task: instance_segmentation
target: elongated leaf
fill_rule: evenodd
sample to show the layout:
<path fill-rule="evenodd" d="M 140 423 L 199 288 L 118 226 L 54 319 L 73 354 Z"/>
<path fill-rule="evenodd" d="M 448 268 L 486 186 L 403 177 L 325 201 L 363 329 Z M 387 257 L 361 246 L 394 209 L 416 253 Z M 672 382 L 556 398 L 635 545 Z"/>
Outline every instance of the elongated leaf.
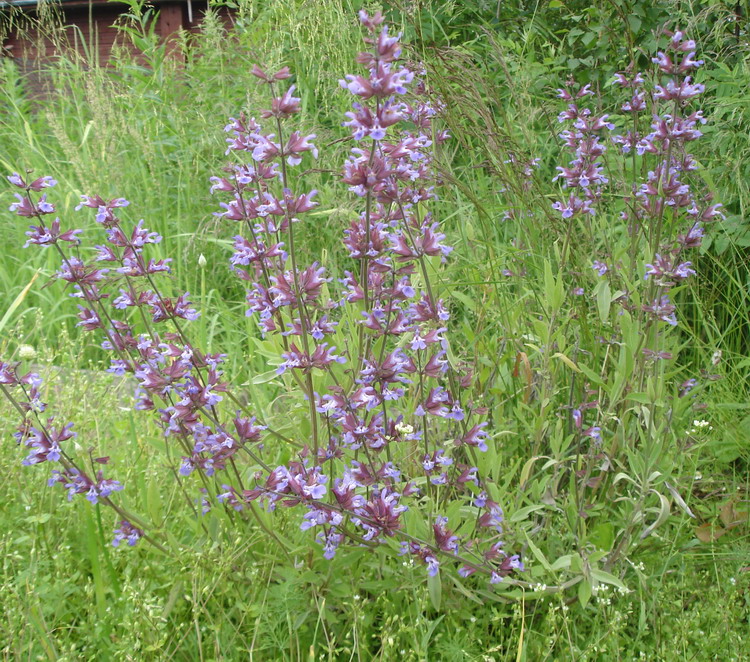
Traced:
<path fill-rule="evenodd" d="M 428 586 L 428 591 L 431 603 L 433 607 L 436 611 L 440 611 L 442 594 L 442 584 L 439 569 L 435 576 L 428 576 L 427 584 Z"/>
<path fill-rule="evenodd" d="M 557 358 L 559 359 L 572 370 L 579 373 L 582 371 L 570 358 L 563 354 L 558 352 L 554 354 L 553 353 L 552 358 Z"/>
<path fill-rule="evenodd" d="M 592 568 L 591 571 L 591 576 L 599 582 L 612 585 L 626 590 L 626 587 L 620 579 L 609 573 L 600 569 Z"/>
<path fill-rule="evenodd" d="M 12 316 L 15 311 L 25 298 L 34 283 L 40 274 L 40 270 L 37 270 L 29 282 L 18 295 L 0 320 L 0 332 L 2 332 L 5 326 Z"/>
<path fill-rule="evenodd" d="M 552 567 L 544 555 L 541 551 L 531 540 L 527 534 L 525 534 L 526 541 L 535 557 L 547 571 L 552 571 Z"/>
<path fill-rule="evenodd" d="M 665 481 L 664 483 L 667 488 L 677 504 L 685 513 L 692 518 L 696 520 L 696 516 L 688 506 L 676 489 L 669 482 Z"/>
<path fill-rule="evenodd" d="M 657 528 L 667 520 L 670 514 L 670 504 L 667 498 L 655 490 L 651 490 L 658 495 L 660 502 L 659 512 L 656 520 L 645 529 L 639 538 L 643 539 L 647 538 Z"/>
<path fill-rule="evenodd" d="M 588 578 L 584 578 L 578 585 L 578 597 L 581 604 L 584 608 L 588 603 L 592 594 L 592 583 Z"/>
<path fill-rule="evenodd" d="M 519 522 L 527 519 L 528 515 L 539 510 L 546 508 L 547 506 L 543 504 L 538 504 L 536 505 L 528 506 L 520 509 L 513 513 L 513 514 L 509 519 L 509 521 L 514 522 Z"/>
<path fill-rule="evenodd" d="M 602 323 L 606 323 L 608 321 L 610 312 L 612 298 L 609 284 L 607 280 L 600 282 L 596 295 L 598 312 Z"/>
<path fill-rule="evenodd" d="M 272 370 L 253 376 L 252 379 L 252 383 L 256 385 L 262 384 L 270 382 L 279 377 L 279 375 L 276 370 Z"/>
<path fill-rule="evenodd" d="M 572 555 L 564 555 L 555 560 L 551 565 L 551 569 L 554 571 L 557 571 L 570 568 L 571 565 Z"/>

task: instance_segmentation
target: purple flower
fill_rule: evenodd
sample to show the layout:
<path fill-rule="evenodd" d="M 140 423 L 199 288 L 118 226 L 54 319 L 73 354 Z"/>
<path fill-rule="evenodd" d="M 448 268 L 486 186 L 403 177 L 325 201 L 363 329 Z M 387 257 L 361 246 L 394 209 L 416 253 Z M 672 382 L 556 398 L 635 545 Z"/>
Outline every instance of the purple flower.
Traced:
<path fill-rule="evenodd" d="M 176 317 L 191 321 L 195 321 L 201 315 L 196 309 L 191 307 L 192 305 L 188 299 L 189 291 L 174 299 L 169 298 L 149 300 L 152 310 L 152 319 L 156 323 Z"/>
<path fill-rule="evenodd" d="M 302 160 L 300 154 L 310 151 L 314 158 L 318 158 L 318 151 L 314 144 L 310 141 L 316 137 L 314 133 L 303 137 L 299 132 L 295 131 L 290 135 L 284 148 L 283 153 L 289 165 L 294 166 L 298 165 Z"/>
<path fill-rule="evenodd" d="M 643 354 L 647 360 L 655 361 L 660 360 L 669 360 L 673 358 L 672 353 L 667 351 L 655 351 L 648 348 L 643 348 L 642 351 Z"/>
<path fill-rule="evenodd" d="M 68 282 L 89 286 L 102 280 L 109 271 L 108 269 L 98 269 L 87 266 L 75 256 L 71 256 L 64 260 L 59 271 L 57 273 L 58 277 Z"/>
<path fill-rule="evenodd" d="M 568 219 L 583 213 L 594 215 L 595 211 L 591 206 L 590 200 L 586 199 L 582 200 L 571 193 L 567 202 L 561 202 L 559 201 L 552 204 L 552 208 L 561 213 L 562 218 Z"/>
<path fill-rule="evenodd" d="M 127 520 L 122 520 L 120 523 L 120 527 L 114 530 L 115 535 L 111 546 L 118 547 L 125 539 L 130 547 L 135 546 L 140 539 L 144 535 L 144 531 L 134 526 Z"/>
<path fill-rule="evenodd" d="M 262 111 L 261 116 L 266 119 L 270 117 L 288 117 L 299 112 L 301 99 L 292 95 L 297 86 L 291 85 L 287 90 L 284 95 L 273 99 L 271 110 Z M 261 72 L 261 70 L 255 65 L 256 69 Z"/>
<path fill-rule="evenodd" d="M 428 569 L 428 575 L 432 577 L 436 576 L 439 571 L 440 564 L 436 557 L 431 554 L 427 554 L 424 558 L 425 563 Z"/>
<path fill-rule="evenodd" d="M 310 372 L 313 368 L 324 369 L 334 363 L 346 363 L 346 358 L 333 353 L 336 347 L 328 347 L 328 343 L 323 343 L 315 347 L 313 354 L 309 355 L 292 343 L 288 352 L 281 354 L 285 360 L 277 370 L 277 374 L 282 374 L 289 369 L 299 369 L 305 372 Z"/>
<path fill-rule="evenodd" d="M 582 434 L 582 436 L 591 438 L 597 443 L 601 442 L 601 428 L 596 426 L 592 426 L 585 430 Z"/>
<path fill-rule="evenodd" d="M 75 209 L 79 210 L 83 207 L 89 207 L 97 210 L 96 221 L 108 228 L 114 227 L 120 222 L 114 214 L 113 210 L 117 208 L 121 208 L 129 205 L 129 201 L 123 198 L 117 198 L 106 202 L 98 196 L 91 196 L 83 195 L 80 202 Z"/>
<path fill-rule="evenodd" d="M 592 264 L 592 268 L 599 276 L 603 276 L 610 270 L 607 264 L 599 260 L 595 260 Z"/>
<path fill-rule="evenodd" d="M 488 434 L 484 429 L 488 424 L 486 421 L 473 426 L 461 439 L 457 441 L 457 445 L 466 444 L 475 447 L 482 452 L 486 452 L 488 449 L 486 441 Z"/>
<path fill-rule="evenodd" d="M 19 216 L 28 217 L 41 216 L 39 215 L 54 213 L 55 207 L 46 201 L 46 194 L 43 194 L 35 205 L 29 198 L 16 193 L 13 195 L 17 198 L 17 202 L 13 203 L 9 206 L 9 211 L 15 212 Z"/>
<path fill-rule="evenodd" d="M 478 525 L 481 527 L 487 527 L 494 528 L 499 533 L 503 532 L 502 524 L 504 520 L 504 515 L 500 505 L 488 499 L 484 499 L 487 511 L 480 516 L 478 520 Z"/>
<path fill-rule="evenodd" d="M 676 308 L 670 301 L 669 297 L 665 295 L 658 299 L 654 299 L 650 304 L 643 304 L 642 309 L 650 314 L 657 319 L 666 322 L 672 326 L 677 326 L 678 323 L 675 314 Z"/>
<path fill-rule="evenodd" d="M 695 378 L 691 378 L 686 380 L 681 384 L 679 389 L 678 396 L 681 398 L 685 397 L 697 384 L 697 380 Z"/>
<path fill-rule="evenodd" d="M 382 535 L 390 537 L 403 527 L 400 515 L 407 510 L 406 506 L 399 504 L 399 495 L 394 492 L 389 492 L 385 487 L 368 499 L 364 506 L 355 510 L 357 517 L 351 520 L 365 530 L 364 538 L 369 541 Z"/>
<path fill-rule="evenodd" d="M 37 192 L 49 187 L 54 187 L 58 182 L 49 176 L 44 176 L 37 179 L 28 184 L 23 179 L 18 173 L 14 173 L 6 177 L 10 182 L 10 183 L 20 188 Z"/>
<path fill-rule="evenodd" d="M 438 516 L 433 525 L 433 532 L 437 546 L 443 551 L 458 555 L 458 537 L 454 535 L 452 531 L 447 528 L 448 519 L 446 517 Z"/>
<path fill-rule="evenodd" d="M 316 539 L 323 547 L 324 554 L 324 558 L 330 560 L 334 558 L 337 549 L 341 542 L 343 537 L 332 528 L 325 532 L 321 531 L 317 534 Z"/>
<path fill-rule="evenodd" d="M 85 308 L 79 305 L 78 307 L 80 311 L 77 315 L 81 321 L 76 324 L 76 326 L 82 326 L 85 330 L 90 331 L 100 328 L 103 326 L 97 314 L 94 310 Z"/>
<path fill-rule="evenodd" d="M 657 253 L 653 264 L 646 264 L 647 269 L 645 274 L 644 279 L 649 279 L 652 275 L 659 282 L 664 282 L 672 280 L 677 281 L 681 281 L 696 273 L 692 266 L 692 262 L 684 262 L 674 266 L 672 261 L 669 257 L 661 255 Z"/>

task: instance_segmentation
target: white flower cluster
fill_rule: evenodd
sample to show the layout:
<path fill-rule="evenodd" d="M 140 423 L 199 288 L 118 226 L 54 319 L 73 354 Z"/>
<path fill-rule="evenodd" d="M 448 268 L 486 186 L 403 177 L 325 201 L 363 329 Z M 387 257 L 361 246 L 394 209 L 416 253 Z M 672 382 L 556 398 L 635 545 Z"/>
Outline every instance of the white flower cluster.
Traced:
<path fill-rule="evenodd" d="M 709 421 L 703 420 L 693 420 L 693 427 L 687 432 L 690 434 L 695 434 L 701 431 L 706 430 L 710 431 L 713 430 L 713 426 L 710 425 Z"/>

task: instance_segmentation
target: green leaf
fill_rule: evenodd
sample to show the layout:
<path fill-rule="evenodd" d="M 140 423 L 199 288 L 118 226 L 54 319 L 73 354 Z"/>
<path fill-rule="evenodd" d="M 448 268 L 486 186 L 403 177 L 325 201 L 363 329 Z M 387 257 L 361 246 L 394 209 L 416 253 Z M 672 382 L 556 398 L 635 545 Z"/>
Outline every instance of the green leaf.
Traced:
<path fill-rule="evenodd" d="M 106 605 L 105 589 L 99 556 L 99 542 L 93 518 L 89 508 L 85 509 L 85 538 L 88 555 L 88 559 L 91 565 L 91 572 L 94 585 L 95 601 L 99 617 L 103 620 L 106 616 Z"/>
<path fill-rule="evenodd" d="M 450 578 L 457 590 L 461 593 L 468 599 L 482 606 L 484 605 L 483 601 L 473 592 L 468 589 L 457 579 L 452 575 L 450 575 Z"/>
<path fill-rule="evenodd" d="M 668 519 L 670 514 L 670 504 L 668 499 L 663 495 L 655 490 L 650 490 L 659 496 L 660 504 L 658 511 L 657 519 L 644 530 L 640 537 L 641 540 L 647 538 L 651 533 Z"/>
<path fill-rule="evenodd" d="M 25 519 L 26 522 L 30 524 L 43 524 L 50 520 L 52 516 L 51 513 L 40 513 L 42 514 L 30 516 Z"/>
<path fill-rule="evenodd" d="M 626 587 L 620 579 L 613 575 L 605 571 L 595 568 L 591 568 L 591 576 L 599 582 L 612 585 L 626 590 Z"/>
<path fill-rule="evenodd" d="M 525 537 L 528 545 L 532 552 L 535 557 L 547 571 L 552 572 L 552 567 L 544 555 L 538 547 L 534 544 L 525 532 Z"/>
<path fill-rule="evenodd" d="M 550 566 L 553 571 L 557 571 L 570 568 L 572 559 L 572 555 L 564 555 L 555 560 Z"/>
<path fill-rule="evenodd" d="M 602 379 L 599 374 L 590 368 L 583 364 L 579 362 L 577 365 L 581 372 L 594 384 L 599 385 L 603 385 Z"/>
<path fill-rule="evenodd" d="M 610 286 L 608 281 L 605 280 L 600 282 L 596 289 L 597 306 L 601 322 L 606 324 L 609 319 L 612 298 Z"/>
<path fill-rule="evenodd" d="M 0 331 L 1 333 L 8 321 L 27 295 L 33 284 L 40 274 L 39 268 L 34 274 L 32 278 L 29 282 L 18 295 L 5 312 L 0 322 Z"/>
<path fill-rule="evenodd" d="M 630 28 L 633 33 L 637 33 L 641 30 L 642 23 L 641 19 L 632 13 L 627 16 L 627 20 Z"/>
<path fill-rule="evenodd" d="M 599 524 L 590 531 L 589 540 L 599 549 L 608 551 L 611 549 L 614 539 L 614 529 L 611 522 L 604 522 Z"/>
<path fill-rule="evenodd" d="M 626 396 L 626 400 L 637 402 L 643 404 L 652 404 L 653 400 L 647 393 L 639 392 L 630 393 Z"/>
<path fill-rule="evenodd" d="M 442 584 L 439 569 L 435 576 L 428 576 L 427 583 L 430 600 L 433 607 L 436 611 L 440 611 L 442 594 Z"/>
<path fill-rule="evenodd" d="M 584 34 L 581 39 L 582 43 L 586 46 L 588 46 L 597 36 L 598 35 L 594 32 L 590 31 Z"/>
<path fill-rule="evenodd" d="M 156 477 L 151 477 L 149 481 L 146 494 L 147 508 L 149 515 L 154 522 L 160 522 L 161 518 L 161 507 L 162 501 L 159 489 L 159 483 Z"/>
<path fill-rule="evenodd" d="M 610 584 L 627 591 L 627 588 L 618 577 L 597 568 L 591 568 L 591 576 L 599 582 L 603 584 Z"/>
<path fill-rule="evenodd" d="M 549 261 L 545 261 L 544 268 L 544 289 L 545 297 L 552 312 L 558 311 L 564 300 L 564 289 L 561 277 L 556 278 L 552 271 L 552 266 Z"/>
<path fill-rule="evenodd" d="M 560 352 L 556 352 L 556 353 L 552 355 L 552 358 L 558 358 L 564 363 L 572 370 L 576 372 L 582 372 L 575 363 L 575 362 L 565 355 Z"/>
<path fill-rule="evenodd" d="M 253 376 L 251 382 L 256 385 L 263 384 L 270 382 L 277 378 L 279 376 L 276 370 L 272 370 Z"/>
<path fill-rule="evenodd" d="M 542 504 L 538 504 L 521 508 L 515 512 L 513 514 L 509 519 L 510 522 L 519 522 L 527 519 L 528 515 L 536 511 L 546 508 L 546 505 Z"/>
<path fill-rule="evenodd" d="M 452 289 L 451 292 L 451 296 L 455 298 L 465 305 L 468 310 L 475 311 L 478 309 L 479 305 L 477 298 L 468 296 L 467 294 L 456 289 Z"/>
<path fill-rule="evenodd" d="M 578 585 L 578 595 L 579 601 L 584 608 L 590 600 L 592 593 L 592 585 L 590 579 L 584 578 Z"/>
<path fill-rule="evenodd" d="M 423 650 L 427 650 L 435 630 L 442 620 L 443 620 L 444 616 L 443 614 L 436 619 L 434 621 L 430 622 L 421 640 L 421 647 Z"/>

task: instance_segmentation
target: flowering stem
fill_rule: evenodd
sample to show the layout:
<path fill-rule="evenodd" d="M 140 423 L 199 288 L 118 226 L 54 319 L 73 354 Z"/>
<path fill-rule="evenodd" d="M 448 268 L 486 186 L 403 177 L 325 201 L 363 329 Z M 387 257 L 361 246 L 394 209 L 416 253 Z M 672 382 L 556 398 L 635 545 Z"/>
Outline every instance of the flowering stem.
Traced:
<path fill-rule="evenodd" d="M 308 336 L 309 320 L 299 282 L 299 277 L 297 269 L 295 245 L 294 240 L 294 225 L 292 215 L 289 210 L 289 205 L 285 204 L 285 213 L 288 223 L 290 255 L 298 311 L 300 316 L 300 322 L 303 347 L 306 354 L 310 356 L 310 350 Z M 306 381 L 313 440 L 313 455 L 317 457 L 319 447 L 317 413 L 315 405 L 314 390 L 311 372 L 307 372 Z M 284 192 L 289 191 L 286 166 L 283 150 L 284 143 L 282 129 L 281 120 L 278 116 L 276 120 L 279 144 L 283 147 L 280 156 Z M 273 86 L 270 84 L 271 91 L 273 96 Z"/>

